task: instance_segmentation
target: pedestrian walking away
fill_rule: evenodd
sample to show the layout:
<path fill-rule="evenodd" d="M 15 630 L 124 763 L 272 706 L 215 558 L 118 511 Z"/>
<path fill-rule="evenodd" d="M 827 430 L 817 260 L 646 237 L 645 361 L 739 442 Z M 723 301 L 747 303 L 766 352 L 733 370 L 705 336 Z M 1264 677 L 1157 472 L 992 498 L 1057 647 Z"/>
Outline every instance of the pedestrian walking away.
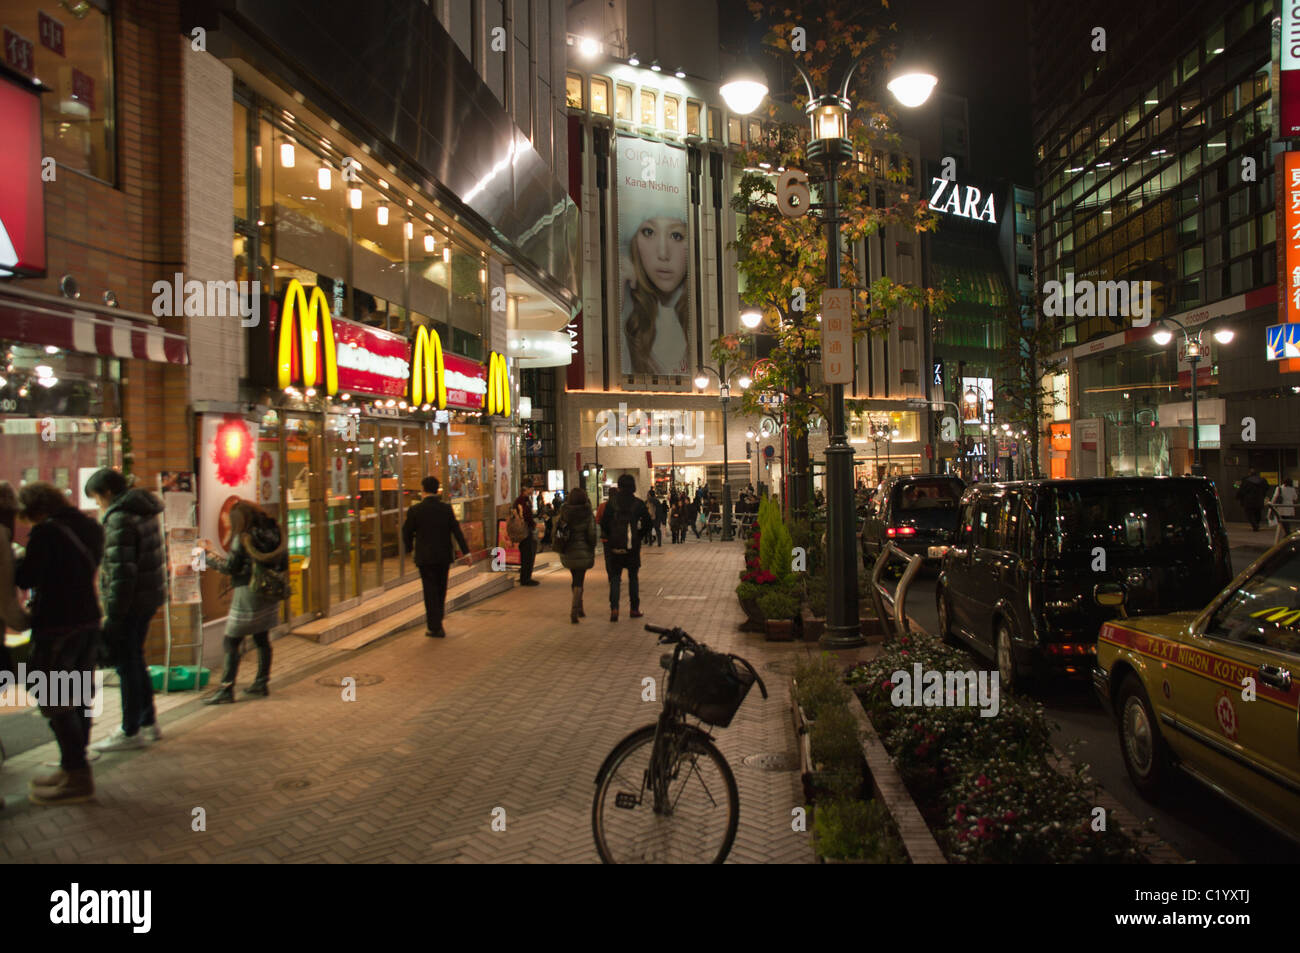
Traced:
<path fill-rule="evenodd" d="M 126 477 L 117 470 L 106 468 L 95 471 L 85 485 L 85 492 L 100 508 L 105 535 L 104 552 L 100 577 L 100 590 L 104 608 L 103 639 L 115 659 L 121 689 L 122 725 L 110 737 L 91 746 L 101 752 L 139 748 L 162 738 L 156 719 L 152 681 L 144 656 L 144 646 L 152 618 L 165 601 L 167 580 L 162 535 L 158 517 L 164 508 L 160 498 L 144 489 L 130 488 Z"/>
<path fill-rule="evenodd" d="M 686 530 L 685 517 L 685 503 L 683 498 L 674 498 L 670 511 L 670 526 L 673 544 L 684 543 Z"/>
<path fill-rule="evenodd" d="M 1243 479 L 1237 490 L 1236 497 L 1241 504 L 1252 527 L 1252 531 L 1258 531 L 1262 515 L 1264 503 L 1268 496 L 1269 485 L 1266 479 L 1259 475 L 1256 469 L 1251 468 L 1247 477 Z"/>
<path fill-rule="evenodd" d="M 1287 478 L 1275 490 L 1272 500 L 1276 507 L 1276 513 L 1282 525 L 1282 532 L 1289 535 L 1294 526 L 1295 506 L 1300 493 L 1295 486 L 1291 478 Z"/>
<path fill-rule="evenodd" d="M 595 550 L 598 539 L 596 520 L 591 508 L 589 499 L 584 489 L 577 487 L 570 494 L 556 521 L 552 544 L 554 551 L 560 554 L 562 565 L 571 573 L 572 601 L 570 611 L 570 623 L 577 624 L 579 619 L 585 617 L 583 606 L 583 592 L 586 572 L 593 567 Z"/>
<path fill-rule="evenodd" d="M 636 496 L 635 478 L 630 474 L 624 474 L 617 480 L 617 490 L 611 497 L 602 515 L 600 533 L 604 548 L 611 612 L 610 621 L 618 621 L 622 571 L 627 570 L 631 618 L 641 618 L 638 576 L 642 534 L 652 519 L 645 503 Z"/>
<path fill-rule="evenodd" d="M 532 578 L 538 544 L 535 521 L 530 494 L 524 490 L 514 502 L 514 511 L 523 521 L 527 530 L 527 535 L 517 543 L 520 555 L 520 586 L 535 586 L 540 584 Z"/>
<path fill-rule="evenodd" d="M 272 655 L 268 631 L 279 622 L 281 596 L 274 595 L 261 585 L 268 571 L 286 573 L 289 565 L 286 543 L 274 518 L 259 506 L 247 500 L 239 500 L 230 511 L 231 542 L 229 555 L 224 557 L 213 548 L 209 540 L 202 540 L 209 567 L 229 576 L 233 591 L 224 637 L 225 663 L 221 685 L 217 691 L 205 700 L 209 705 L 235 702 L 234 691 L 244 637 L 251 634 L 258 654 L 258 667 L 254 681 L 245 692 L 245 696 L 269 696 L 269 679 Z"/>
<path fill-rule="evenodd" d="M 100 608 L 96 590 L 96 579 L 103 550 L 104 528 L 70 504 L 62 490 L 44 481 L 26 485 L 19 491 L 20 519 L 31 526 L 26 552 L 16 563 L 14 582 L 19 589 L 32 589 L 32 652 L 27 672 L 42 675 L 48 691 L 40 706 L 58 743 L 61 763 L 55 772 L 32 779 L 30 798 L 36 804 L 73 803 L 89 800 L 94 795 L 94 782 L 86 751 L 92 726 L 91 698 L 54 697 L 51 687 L 90 684 L 100 635 Z"/>
<path fill-rule="evenodd" d="M 443 624 L 450 567 L 455 560 L 453 541 L 468 560 L 470 550 L 451 506 L 439 497 L 440 484 L 436 477 L 429 476 L 422 479 L 423 499 L 409 509 L 402 531 L 405 550 L 414 553 L 414 561 L 420 573 L 426 613 L 426 637 L 446 637 Z"/>

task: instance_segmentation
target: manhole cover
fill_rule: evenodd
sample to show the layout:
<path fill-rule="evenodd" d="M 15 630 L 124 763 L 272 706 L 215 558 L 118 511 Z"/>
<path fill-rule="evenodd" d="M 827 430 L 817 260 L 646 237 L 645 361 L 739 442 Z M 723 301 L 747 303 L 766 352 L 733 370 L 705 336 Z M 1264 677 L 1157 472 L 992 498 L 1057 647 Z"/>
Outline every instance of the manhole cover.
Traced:
<path fill-rule="evenodd" d="M 777 674 L 788 675 L 793 675 L 795 670 L 795 663 L 791 660 L 775 660 L 769 662 L 764 665 L 764 670 Z"/>
<path fill-rule="evenodd" d="M 316 683 L 324 687 L 335 688 L 344 688 L 343 678 L 350 678 L 355 680 L 349 684 L 357 686 L 368 686 L 378 684 L 385 680 L 383 675 L 365 674 L 348 675 L 328 675 L 317 679 Z"/>
<path fill-rule="evenodd" d="M 743 759 L 743 763 L 748 766 L 767 771 L 796 771 L 799 766 L 799 759 L 795 753 L 779 753 L 757 754 L 748 756 Z"/>
<path fill-rule="evenodd" d="M 286 779 L 276 783 L 275 788 L 282 790 L 301 790 L 310 787 L 312 782 L 305 779 Z"/>

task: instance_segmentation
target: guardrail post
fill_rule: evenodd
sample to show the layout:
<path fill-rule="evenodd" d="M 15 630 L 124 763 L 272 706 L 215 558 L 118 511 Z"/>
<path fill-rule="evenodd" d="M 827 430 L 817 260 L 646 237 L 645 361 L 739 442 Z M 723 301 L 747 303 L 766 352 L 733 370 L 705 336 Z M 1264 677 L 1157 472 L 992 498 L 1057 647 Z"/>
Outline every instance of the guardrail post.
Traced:
<path fill-rule="evenodd" d="M 891 616 L 885 609 L 884 601 L 881 591 L 880 580 L 885 566 L 888 562 L 893 548 L 893 543 L 889 542 L 882 550 L 872 570 L 870 590 L 873 605 L 877 616 L 885 626 L 891 625 Z"/>
<path fill-rule="evenodd" d="M 918 555 L 913 555 L 909 559 L 907 567 L 904 572 L 896 590 L 894 610 L 897 623 L 900 633 L 905 634 L 911 630 L 905 608 L 908 589 L 911 582 L 919 571 L 923 563 L 923 559 Z"/>

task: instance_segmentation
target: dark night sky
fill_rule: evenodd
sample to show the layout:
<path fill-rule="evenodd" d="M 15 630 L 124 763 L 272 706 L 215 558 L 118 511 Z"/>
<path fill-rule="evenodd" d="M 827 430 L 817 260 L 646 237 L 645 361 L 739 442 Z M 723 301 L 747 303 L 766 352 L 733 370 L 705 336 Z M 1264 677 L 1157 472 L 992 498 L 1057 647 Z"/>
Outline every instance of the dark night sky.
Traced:
<path fill-rule="evenodd" d="M 899 28 L 899 35 L 919 44 L 940 78 L 940 89 L 969 98 L 970 108 L 972 159 L 975 172 L 982 177 L 1004 177 L 1032 187 L 1034 180 L 1029 104 L 1029 67 L 1027 39 L 1028 0 L 892 0 L 889 11 Z M 720 29 L 724 37 L 756 44 L 762 38 L 742 0 L 719 0 Z M 879 0 L 852 0 L 856 2 L 875 3 Z"/>

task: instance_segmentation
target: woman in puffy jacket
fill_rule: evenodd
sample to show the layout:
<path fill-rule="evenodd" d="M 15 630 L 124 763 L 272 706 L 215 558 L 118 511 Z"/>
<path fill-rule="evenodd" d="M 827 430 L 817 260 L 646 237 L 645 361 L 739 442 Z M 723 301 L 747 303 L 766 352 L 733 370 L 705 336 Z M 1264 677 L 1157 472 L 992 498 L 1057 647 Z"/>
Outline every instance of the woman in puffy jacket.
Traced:
<path fill-rule="evenodd" d="M 563 540 L 560 552 L 562 565 L 570 571 L 572 588 L 571 623 L 576 624 L 580 617 L 585 617 L 582 603 L 585 574 L 594 564 L 594 557 L 598 536 L 595 518 L 586 491 L 579 486 L 570 492 L 558 518 L 556 529 L 556 546 Z"/>
<path fill-rule="evenodd" d="M 251 634 L 258 652 L 258 667 L 255 679 L 244 694 L 254 696 L 267 696 L 272 654 L 268 631 L 279 622 L 281 600 L 269 598 L 255 593 L 251 586 L 255 562 L 283 572 L 288 568 L 287 548 L 277 523 L 265 510 L 246 500 L 241 500 L 231 508 L 230 517 L 232 542 L 230 556 L 224 557 L 212 550 L 210 542 L 204 541 L 209 566 L 231 576 L 234 593 L 228 616 L 224 640 L 225 666 L 220 689 L 206 700 L 209 705 L 234 702 L 234 689 L 244 637 Z"/>

